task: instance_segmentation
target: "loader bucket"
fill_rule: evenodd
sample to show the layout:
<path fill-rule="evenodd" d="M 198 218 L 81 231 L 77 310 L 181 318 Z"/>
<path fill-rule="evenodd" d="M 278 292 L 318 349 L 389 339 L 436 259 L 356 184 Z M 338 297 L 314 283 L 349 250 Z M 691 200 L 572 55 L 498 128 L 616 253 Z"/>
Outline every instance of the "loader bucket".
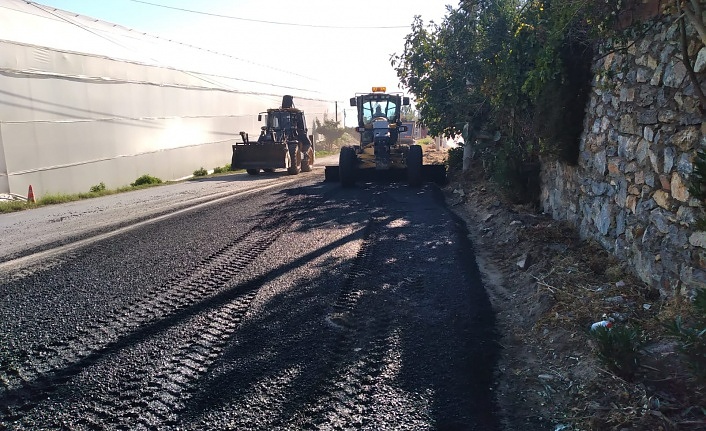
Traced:
<path fill-rule="evenodd" d="M 244 169 L 264 169 L 287 168 L 287 148 L 286 144 L 278 144 L 274 143 L 262 144 L 251 143 L 249 144 L 238 144 L 232 145 L 233 151 L 231 166 L 231 170 Z"/>

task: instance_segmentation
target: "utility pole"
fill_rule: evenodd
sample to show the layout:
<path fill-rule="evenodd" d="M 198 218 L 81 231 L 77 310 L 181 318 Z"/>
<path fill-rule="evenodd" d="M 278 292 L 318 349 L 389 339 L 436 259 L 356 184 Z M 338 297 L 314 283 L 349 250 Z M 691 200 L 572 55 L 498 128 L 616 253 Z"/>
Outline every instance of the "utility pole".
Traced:
<path fill-rule="evenodd" d="M 338 122 L 338 103 L 339 102 L 335 101 L 335 121 Z"/>

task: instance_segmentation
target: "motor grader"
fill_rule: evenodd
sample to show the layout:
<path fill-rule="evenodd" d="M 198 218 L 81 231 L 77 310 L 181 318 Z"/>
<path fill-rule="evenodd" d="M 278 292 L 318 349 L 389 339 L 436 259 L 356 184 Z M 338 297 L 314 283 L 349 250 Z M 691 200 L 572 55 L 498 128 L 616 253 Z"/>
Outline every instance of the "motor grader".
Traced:
<path fill-rule="evenodd" d="M 341 149 L 338 166 L 326 166 L 326 180 L 333 181 L 339 180 L 343 187 L 353 186 L 357 180 L 386 178 L 395 179 L 405 178 L 410 186 L 420 186 L 427 178 L 442 184 L 446 179 L 445 165 L 423 165 L 423 152 L 421 146 L 400 139 L 400 133 L 407 132 L 407 126 L 402 124 L 401 117 L 402 106 L 408 106 L 411 101 L 400 93 L 387 93 L 385 87 L 373 87 L 371 93 L 358 93 L 350 101 L 351 106 L 356 107 L 358 124 L 357 131 L 360 135 L 359 144 L 346 146 Z"/>
<path fill-rule="evenodd" d="M 307 135 L 306 121 L 303 111 L 296 108 L 291 95 L 284 95 L 280 108 L 274 108 L 258 114 L 258 121 L 262 121 L 264 114 L 265 118 L 265 125 L 261 127 L 260 135 L 256 141 L 251 141 L 247 133 L 240 132 L 243 142 L 232 145 L 232 151 L 231 170 L 245 169 L 248 174 L 257 176 L 261 171 L 273 172 L 278 168 L 286 168 L 288 173 L 292 175 L 311 171 L 315 158 L 315 151 L 313 143 L 313 136 Z"/>

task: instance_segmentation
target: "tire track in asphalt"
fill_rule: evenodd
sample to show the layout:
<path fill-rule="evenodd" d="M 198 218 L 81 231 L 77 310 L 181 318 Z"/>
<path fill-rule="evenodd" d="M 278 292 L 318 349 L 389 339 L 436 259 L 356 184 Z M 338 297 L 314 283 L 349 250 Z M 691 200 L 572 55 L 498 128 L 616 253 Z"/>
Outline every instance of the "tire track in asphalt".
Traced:
<path fill-rule="evenodd" d="M 68 340 L 58 340 L 45 348 L 29 352 L 22 352 L 14 356 L 23 358 L 19 361 L 5 359 L 0 368 L 0 381 L 4 386 L 0 391 L 0 424 L 18 420 L 42 398 L 54 391 L 58 385 L 62 384 L 106 355 L 125 347 L 124 337 L 131 342 L 150 336 L 146 329 L 135 330 L 151 323 L 178 316 L 180 311 L 211 295 L 252 262 L 278 238 L 291 225 L 291 218 L 284 214 L 274 214 L 267 221 L 232 241 L 223 248 L 204 259 L 194 268 L 184 270 L 144 298 L 117 310 L 110 316 L 85 329 L 82 334 Z"/>
<path fill-rule="evenodd" d="M 367 295 L 373 294 L 380 286 L 374 282 L 375 278 L 373 272 L 375 257 L 384 253 L 384 249 L 379 240 L 382 219 L 373 217 L 369 220 L 364 232 L 363 241 L 350 269 L 345 275 L 339 294 L 326 320 L 341 333 L 331 362 L 336 368 L 321 387 L 317 388 L 313 401 L 311 400 L 290 424 L 277 424 L 277 429 L 295 429 L 310 430 L 359 428 L 363 425 L 373 402 L 374 382 L 381 373 L 387 348 L 386 341 L 394 319 L 389 310 L 381 308 L 362 310 L 361 303 Z"/>
<path fill-rule="evenodd" d="M 232 335 L 236 331 L 264 279 L 256 279 L 246 284 L 232 287 L 234 291 L 219 299 L 219 305 L 199 313 L 171 328 L 164 334 L 169 343 L 154 343 L 149 340 L 130 347 L 97 365 L 96 370 L 91 370 L 91 374 L 100 373 L 100 369 L 111 370 L 117 368 L 126 369 L 121 378 L 108 380 L 107 387 L 92 392 L 92 399 L 89 405 L 78 406 L 69 399 L 62 403 L 57 412 L 50 412 L 53 419 L 64 417 L 64 424 L 78 419 L 91 428 L 110 421 L 111 427 L 123 429 L 152 429 L 177 426 L 178 415 L 191 396 L 193 383 L 206 373 L 210 366 L 220 355 Z"/>

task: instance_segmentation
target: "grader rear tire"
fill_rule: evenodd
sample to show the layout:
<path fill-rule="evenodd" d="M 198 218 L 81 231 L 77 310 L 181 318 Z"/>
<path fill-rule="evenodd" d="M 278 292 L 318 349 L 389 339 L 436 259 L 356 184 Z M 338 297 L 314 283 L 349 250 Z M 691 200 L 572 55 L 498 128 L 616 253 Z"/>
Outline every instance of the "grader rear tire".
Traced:
<path fill-rule="evenodd" d="M 260 173 L 260 169 L 254 169 L 250 168 L 252 169 L 246 169 L 246 172 L 250 175 L 258 175 Z"/>
<path fill-rule="evenodd" d="M 418 187 L 422 185 L 422 173 L 423 155 L 421 145 L 411 145 L 407 157 L 407 173 L 409 186 Z"/>
<path fill-rule="evenodd" d="M 347 146 L 342 148 L 339 156 L 339 174 L 342 187 L 352 187 L 355 183 L 357 171 L 357 155 L 354 148 L 349 146 Z"/>

